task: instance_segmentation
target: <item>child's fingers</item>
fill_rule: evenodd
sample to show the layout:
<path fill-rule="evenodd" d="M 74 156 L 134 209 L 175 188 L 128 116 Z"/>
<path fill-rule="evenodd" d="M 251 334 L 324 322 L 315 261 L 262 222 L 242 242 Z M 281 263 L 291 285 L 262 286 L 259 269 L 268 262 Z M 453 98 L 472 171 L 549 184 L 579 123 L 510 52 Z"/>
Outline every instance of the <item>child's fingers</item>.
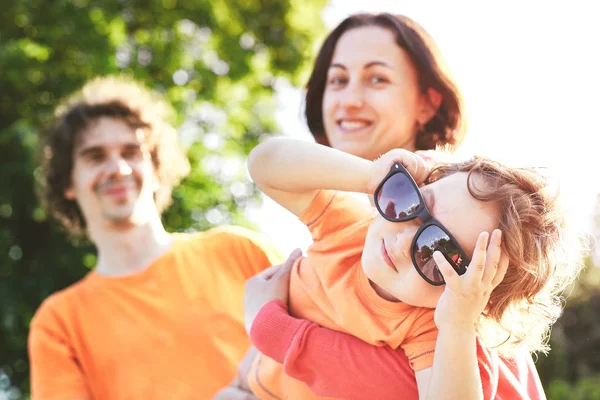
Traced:
<path fill-rule="evenodd" d="M 404 165 L 415 181 L 419 186 L 429 174 L 430 168 L 426 161 L 420 156 L 412 152 L 408 151 L 404 151 L 401 153 L 401 157 L 396 160 L 400 162 Z"/>
<path fill-rule="evenodd" d="M 492 282 L 493 278 L 496 276 L 502 252 L 501 246 L 502 240 L 502 233 L 499 229 L 495 229 L 492 233 L 486 254 L 486 262 L 485 269 L 483 273 L 482 281 L 484 284 L 488 284 Z"/>
<path fill-rule="evenodd" d="M 408 171 L 418 184 L 422 182 L 426 178 L 429 173 L 429 167 L 423 158 L 405 149 L 393 149 L 382 155 L 380 159 L 382 165 L 385 165 L 388 171 L 395 162 L 401 163 Z"/>
<path fill-rule="evenodd" d="M 458 274 L 445 258 L 439 251 L 434 251 L 433 256 L 434 260 L 447 285 L 452 288 L 457 288 L 459 276 Z"/>
<path fill-rule="evenodd" d="M 509 256 L 502 252 L 496 273 L 492 280 L 492 288 L 496 288 L 502 281 L 508 269 L 509 265 Z"/>
<path fill-rule="evenodd" d="M 418 185 L 421 185 L 430 174 L 431 168 L 428 162 L 424 158 L 417 154 L 412 154 L 416 161 L 416 171 L 413 175 L 413 178 Z"/>
<path fill-rule="evenodd" d="M 475 284 L 479 284 L 482 279 L 485 267 L 486 261 L 486 249 L 487 247 L 489 234 L 486 232 L 481 232 L 478 238 L 472 258 L 470 263 L 467 268 L 467 272 L 465 273 L 465 277 L 470 283 Z"/>
<path fill-rule="evenodd" d="M 409 151 L 402 149 L 393 149 L 382 155 L 375 161 L 371 173 L 368 189 L 369 193 L 373 193 L 377 187 L 393 167 L 395 163 L 403 164 L 410 173 L 411 171 L 411 163 L 409 155 Z"/>

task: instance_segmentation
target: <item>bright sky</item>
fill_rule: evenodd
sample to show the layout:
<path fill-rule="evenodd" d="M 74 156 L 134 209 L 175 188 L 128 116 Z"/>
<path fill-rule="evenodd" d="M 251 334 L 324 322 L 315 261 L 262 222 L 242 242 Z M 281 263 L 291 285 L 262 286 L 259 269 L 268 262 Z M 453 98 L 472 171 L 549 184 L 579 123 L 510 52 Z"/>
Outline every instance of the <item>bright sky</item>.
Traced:
<path fill-rule="evenodd" d="M 600 138 L 600 98 L 600 25 L 596 20 L 600 6 L 585 0 L 567 1 L 511 0 L 495 3 L 475 1 L 332 0 L 322 14 L 326 26 L 331 29 L 349 14 L 361 11 L 401 13 L 413 18 L 429 32 L 440 48 L 465 96 L 469 123 L 468 136 L 459 153 L 486 155 L 512 163 L 550 166 L 558 171 L 562 187 L 582 229 L 589 230 L 591 226 L 591 214 L 600 186 L 600 177 L 596 176 Z M 251 213 L 251 217 L 259 222 L 262 230 L 276 240 L 285 251 L 298 247 L 305 247 L 311 242 L 306 230 L 292 215 L 267 199 L 261 209 Z M 301 117 L 302 91 L 282 84 L 279 90 L 279 109 L 277 118 L 285 135 L 310 140 L 310 135 Z"/>

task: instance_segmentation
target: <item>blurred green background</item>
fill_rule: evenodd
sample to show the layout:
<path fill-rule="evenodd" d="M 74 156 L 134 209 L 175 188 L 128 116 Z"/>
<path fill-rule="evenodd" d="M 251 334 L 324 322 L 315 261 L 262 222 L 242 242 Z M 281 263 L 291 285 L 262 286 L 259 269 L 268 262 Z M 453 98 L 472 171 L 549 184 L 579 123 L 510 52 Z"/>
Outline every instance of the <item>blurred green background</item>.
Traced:
<path fill-rule="evenodd" d="M 247 181 L 244 170 L 245 157 L 261 136 L 280 133 L 274 119 L 274 87 L 277 79 L 285 79 L 300 87 L 306 82 L 316 43 L 325 34 L 320 12 L 328 0 L 101 0 L 11 0 L 3 3 L 0 22 L 0 400 L 28 398 L 29 388 L 26 344 L 29 323 L 38 305 L 50 294 L 80 279 L 97 260 L 93 247 L 83 239 L 73 244 L 56 223 L 45 214 L 36 197 L 39 147 L 43 139 L 42 128 L 50 119 L 56 103 L 94 76 L 117 73 L 132 76 L 165 94 L 177 110 L 177 125 L 192 164 L 192 173 L 174 192 L 174 203 L 163 216 L 169 231 L 203 230 L 223 222 L 251 226 L 244 216 L 245 210 L 258 204 L 257 190 Z M 600 318 L 599 269 L 588 256 L 589 267 L 573 290 L 564 315 L 554 328 L 550 356 L 539 356 L 538 367 L 550 399 L 600 399 Z"/>

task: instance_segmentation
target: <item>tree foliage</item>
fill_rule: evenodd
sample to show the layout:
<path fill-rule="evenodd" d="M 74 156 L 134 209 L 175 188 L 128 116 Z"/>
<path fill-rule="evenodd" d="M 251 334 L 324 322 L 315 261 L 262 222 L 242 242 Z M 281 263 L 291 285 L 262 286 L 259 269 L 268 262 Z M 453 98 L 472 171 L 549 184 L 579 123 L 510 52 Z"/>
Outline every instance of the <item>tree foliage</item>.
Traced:
<path fill-rule="evenodd" d="M 26 347 L 28 325 L 37 307 L 45 297 L 81 278 L 96 263 L 94 248 L 84 240 L 79 240 L 74 248 L 61 228 L 45 214 L 36 196 L 39 153 L 43 129 L 58 102 L 94 76 L 118 73 L 131 76 L 164 93 L 175 107 L 182 141 L 188 148 L 193 173 L 174 191 L 174 204 L 164 215 L 164 222 L 170 231 L 203 230 L 215 224 L 228 223 L 247 225 L 243 211 L 257 200 L 255 189 L 247 181 L 244 171 L 245 156 L 263 135 L 279 131 L 274 121 L 273 89 L 278 79 L 287 79 L 298 86 L 306 79 L 306 68 L 315 38 L 323 32 L 320 12 L 326 0 L 298 1 L 288 0 L 85 0 L 8 0 L 0 14 L 0 349 L 0 394 L 7 389 L 8 378 L 13 383 L 13 398 L 28 392 L 28 367 Z"/>
<path fill-rule="evenodd" d="M 565 308 L 561 316 L 553 327 L 550 339 L 551 350 L 547 356 L 540 355 L 537 367 L 541 378 L 550 399 L 600 399 L 600 320 L 598 312 L 600 308 L 600 250 L 597 241 L 600 236 L 600 195 L 598 195 L 594 215 L 595 229 L 584 242 L 589 250 L 584 260 L 585 266 L 580 276 L 565 293 Z"/>
<path fill-rule="evenodd" d="M 600 399 L 600 319 L 597 314 L 600 307 L 600 266 L 594 262 L 594 257 L 588 256 L 585 261 L 586 266 L 580 278 L 572 287 L 563 314 L 553 327 L 550 340 L 551 350 L 547 356 L 540 355 L 537 367 L 543 382 L 548 392 L 549 398 L 564 399 Z"/>

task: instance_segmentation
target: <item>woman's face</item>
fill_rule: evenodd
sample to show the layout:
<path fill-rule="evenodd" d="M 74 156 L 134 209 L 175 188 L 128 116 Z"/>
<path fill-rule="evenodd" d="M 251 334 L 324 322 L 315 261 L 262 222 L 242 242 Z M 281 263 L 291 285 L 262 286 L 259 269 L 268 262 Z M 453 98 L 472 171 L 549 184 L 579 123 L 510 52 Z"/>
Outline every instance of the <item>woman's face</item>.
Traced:
<path fill-rule="evenodd" d="M 336 46 L 328 73 L 323 102 L 323 115 L 325 132 L 331 146 L 335 148 L 366 159 L 373 160 L 393 148 L 402 148 L 414 150 L 418 123 L 422 124 L 427 122 L 434 112 L 418 86 L 416 70 L 408 54 L 396 44 L 392 31 L 376 26 L 369 26 L 348 30 L 340 38 Z"/>

